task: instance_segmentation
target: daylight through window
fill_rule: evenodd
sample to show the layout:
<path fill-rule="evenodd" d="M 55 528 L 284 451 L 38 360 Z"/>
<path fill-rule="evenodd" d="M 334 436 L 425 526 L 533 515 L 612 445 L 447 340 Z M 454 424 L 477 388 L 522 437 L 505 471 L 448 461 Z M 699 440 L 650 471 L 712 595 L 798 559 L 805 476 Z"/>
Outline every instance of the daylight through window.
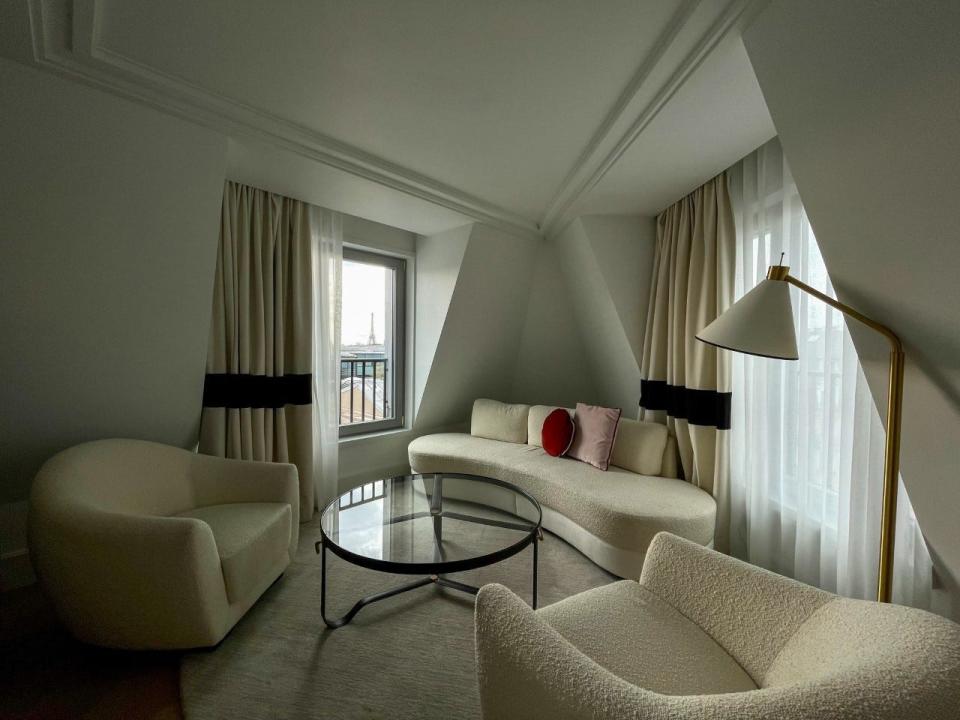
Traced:
<path fill-rule="evenodd" d="M 403 259 L 367 251 L 344 249 L 342 277 L 341 357 L 340 368 L 340 435 L 344 436 L 403 426 L 403 389 L 405 278 L 405 263 Z"/>

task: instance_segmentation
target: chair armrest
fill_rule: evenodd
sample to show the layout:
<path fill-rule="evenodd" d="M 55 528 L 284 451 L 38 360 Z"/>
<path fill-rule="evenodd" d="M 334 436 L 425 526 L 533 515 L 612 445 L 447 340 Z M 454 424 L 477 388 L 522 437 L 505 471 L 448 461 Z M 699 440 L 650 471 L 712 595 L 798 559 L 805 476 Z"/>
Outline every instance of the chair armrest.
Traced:
<path fill-rule="evenodd" d="M 77 637 L 88 642 L 115 647 L 187 647 L 213 644 L 221 636 L 222 609 L 227 603 L 219 557 L 211 529 L 201 521 L 191 518 L 127 515 L 81 507 L 61 508 L 31 508 L 29 531 L 31 556 L 41 581 L 56 604 L 60 614 Z M 158 645 L 156 638 L 163 638 L 163 645 Z"/>
<path fill-rule="evenodd" d="M 517 596 L 502 585 L 493 584 L 482 587 L 477 597 L 475 616 L 476 658 L 483 720 L 575 720 L 668 717 L 654 712 L 661 707 L 660 696 L 626 682 L 603 668 L 578 650 L 545 622 Z"/>
<path fill-rule="evenodd" d="M 299 519 L 299 486 L 297 469 L 293 464 L 240 460 L 198 454 L 193 458 L 192 473 L 194 495 L 197 506 L 246 502 L 274 502 L 290 504 L 293 514 L 293 525 L 297 526 Z"/>

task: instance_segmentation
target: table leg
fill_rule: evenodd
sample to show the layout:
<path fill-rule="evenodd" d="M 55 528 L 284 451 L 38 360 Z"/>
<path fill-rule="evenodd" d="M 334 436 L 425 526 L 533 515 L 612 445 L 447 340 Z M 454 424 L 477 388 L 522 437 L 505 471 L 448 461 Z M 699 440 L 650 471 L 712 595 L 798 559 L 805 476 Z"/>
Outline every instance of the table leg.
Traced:
<path fill-rule="evenodd" d="M 430 510 L 433 520 L 433 527 L 436 540 L 438 547 L 442 542 L 442 514 L 443 510 L 442 495 L 442 487 L 443 475 L 437 474 L 434 479 L 434 483 L 431 497 Z"/>
<path fill-rule="evenodd" d="M 536 611 L 538 604 L 538 547 L 541 536 L 539 529 L 533 539 L 533 577 L 532 600 L 532 608 Z"/>
<path fill-rule="evenodd" d="M 451 580 L 433 575 L 410 582 L 376 594 L 364 597 L 357 601 L 345 615 L 335 619 L 328 619 L 326 612 L 326 564 L 327 550 L 326 545 L 322 540 L 315 543 L 315 551 L 321 555 L 321 615 L 324 622 L 330 629 L 336 629 L 348 624 L 359 611 L 367 605 L 412 590 L 431 584 L 439 584 L 466 592 L 475 594 L 479 589 Z"/>

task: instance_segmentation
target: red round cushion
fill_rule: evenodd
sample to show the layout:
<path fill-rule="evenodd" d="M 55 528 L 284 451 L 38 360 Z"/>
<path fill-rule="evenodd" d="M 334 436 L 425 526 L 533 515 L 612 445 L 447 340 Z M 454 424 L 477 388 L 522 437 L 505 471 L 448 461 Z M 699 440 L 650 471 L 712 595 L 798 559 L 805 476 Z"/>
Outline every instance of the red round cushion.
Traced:
<path fill-rule="evenodd" d="M 550 413 L 544 421 L 541 434 L 542 446 L 549 455 L 556 457 L 566 454 L 572 443 L 575 430 L 574 421 L 565 409 L 559 408 Z"/>

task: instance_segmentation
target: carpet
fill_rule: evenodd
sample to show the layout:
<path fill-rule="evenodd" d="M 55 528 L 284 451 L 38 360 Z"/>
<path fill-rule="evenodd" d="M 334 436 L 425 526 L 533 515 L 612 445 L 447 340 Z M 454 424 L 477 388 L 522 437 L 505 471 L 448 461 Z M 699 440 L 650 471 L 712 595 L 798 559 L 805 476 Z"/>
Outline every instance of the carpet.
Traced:
<path fill-rule="evenodd" d="M 287 718 L 306 719 L 480 718 L 474 659 L 473 596 L 432 585 L 365 607 L 347 627 L 328 631 L 319 614 L 320 560 L 312 545 L 319 537 L 319 518 L 302 526 L 298 555 L 285 573 L 215 649 L 186 653 L 181 661 L 181 691 L 184 713 L 187 720 Z M 539 561 L 540 607 L 616 579 L 555 536 L 544 532 Z M 327 599 L 329 616 L 338 617 L 362 596 L 411 580 L 410 576 L 390 575 L 352 566 L 328 552 Z M 450 576 L 473 585 L 499 581 L 530 602 L 532 551 L 529 547 L 518 555 L 492 566 Z"/>

